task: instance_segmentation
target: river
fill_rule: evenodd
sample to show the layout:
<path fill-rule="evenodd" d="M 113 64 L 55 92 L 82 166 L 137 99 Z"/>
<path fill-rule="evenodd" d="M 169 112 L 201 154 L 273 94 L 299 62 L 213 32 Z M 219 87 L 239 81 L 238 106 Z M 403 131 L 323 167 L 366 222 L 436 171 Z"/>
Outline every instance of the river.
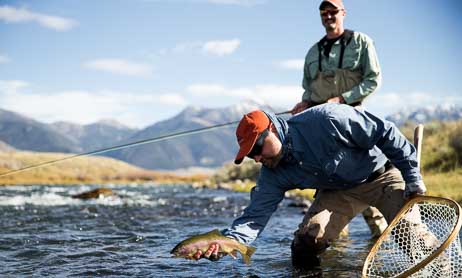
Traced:
<path fill-rule="evenodd" d="M 211 262 L 207 260 L 193 261 L 171 257 L 170 250 L 180 241 L 191 235 L 228 227 L 234 218 L 241 214 L 249 200 L 249 194 L 220 190 L 194 189 L 189 186 L 169 186 L 140 185 L 110 186 L 118 195 L 92 200 L 72 199 L 71 195 L 94 189 L 95 185 L 75 186 L 0 186 L 0 277 L 159 277 L 316 277 L 313 273 L 294 270 L 291 266 L 290 247 L 293 232 L 303 217 L 302 208 L 288 206 L 292 200 L 284 200 L 261 236 L 253 245 L 257 248 L 250 265 L 245 265 L 241 259 L 234 260 L 228 255 L 218 262 Z M 363 261 L 371 244 L 369 231 L 362 217 L 355 217 L 350 225 L 350 236 L 339 240 L 323 254 L 323 277 L 359 277 Z"/>

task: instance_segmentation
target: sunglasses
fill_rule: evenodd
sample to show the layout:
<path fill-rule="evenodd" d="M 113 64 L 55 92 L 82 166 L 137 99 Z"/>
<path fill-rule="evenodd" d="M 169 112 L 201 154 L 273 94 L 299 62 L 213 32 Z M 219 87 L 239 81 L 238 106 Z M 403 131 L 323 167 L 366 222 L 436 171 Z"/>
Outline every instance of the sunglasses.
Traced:
<path fill-rule="evenodd" d="M 322 10 L 320 11 L 320 15 L 323 17 L 327 17 L 327 15 L 334 16 L 338 14 L 341 10 L 339 9 L 335 9 L 337 10 Z"/>
<path fill-rule="evenodd" d="M 252 149 L 247 156 L 250 158 L 254 158 L 256 156 L 261 154 L 263 150 L 264 141 L 265 139 L 269 134 L 269 129 L 265 129 L 259 136 L 254 145 Z"/>

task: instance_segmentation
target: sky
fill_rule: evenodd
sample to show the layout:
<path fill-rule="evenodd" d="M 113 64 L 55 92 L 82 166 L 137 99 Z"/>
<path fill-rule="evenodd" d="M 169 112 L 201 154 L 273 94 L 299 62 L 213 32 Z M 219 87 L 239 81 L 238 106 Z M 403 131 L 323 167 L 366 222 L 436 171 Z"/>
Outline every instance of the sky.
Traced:
<path fill-rule="evenodd" d="M 0 0 L 0 108 L 16 112 L 43 122 L 67 121 L 82 124 L 88 124 L 104 119 L 114 119 L 128 126 L 141 128 L 176 115 L 189 105 L 211 108 L 231 106 L 247 99 L 261 100 L 273 106 L 289 109 L 301 100 L 304 57 L 311 46 L 324 36 L 318 9 L 320 1 L 308 0 L 56 0 L 15 1 Z M 344 27 L 368 34 L 374 41 L 383 75 L 383 85 L 365 101 L 366 108 L 382 117 L 404 109 L 436 105 L 462 105 L 461 73 L 462 57 L 461 14 L 462 2 L 457 0 L 430 1 L 412 0 L 343 0 L 347 10 Z"/>

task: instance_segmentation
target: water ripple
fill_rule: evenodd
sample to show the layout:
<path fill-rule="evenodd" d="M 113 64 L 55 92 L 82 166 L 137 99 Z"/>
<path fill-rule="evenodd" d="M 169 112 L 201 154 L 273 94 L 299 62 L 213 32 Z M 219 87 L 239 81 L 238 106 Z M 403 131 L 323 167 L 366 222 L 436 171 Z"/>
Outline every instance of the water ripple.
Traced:
<path fill-rule="evenodd" d="M 252 258 L 252 263 L 248 266 L 227 256 L 218 263 L 202 260 L 197 262 L 171 258 L 169 251 L 180 241 L 188 236 L 209 231 L 215 228 L 222 229 L 228 227 L 234 218 L 241 214 L 249 199 L 248 194 L 216 190 L 203 190 L 197 191 L 190 187 L 180 186 L 117 186 L 109 186 L 118 196 L 85 201 L 71 198 L 72 194 L 94 189 L 96 186 L 9 186 L 0 188 L 0 277 L 91 277 L 95 276 L 114 277 L 202 277 L 206 275 L 216 277 L 315 277 L 313 273 L 302 273 L 292 269 L 290 261 L 290 245 L 294 231 L 303 217 L 299 209 L 288 207 L 284 201 L 256 243 L 257 251 Z M 350 226 L 350 238 L 340 240 L 323 255 L 324 277 L 356 277 L 370 244 L 367 226 L 361 218 L 355 218 Z"/>

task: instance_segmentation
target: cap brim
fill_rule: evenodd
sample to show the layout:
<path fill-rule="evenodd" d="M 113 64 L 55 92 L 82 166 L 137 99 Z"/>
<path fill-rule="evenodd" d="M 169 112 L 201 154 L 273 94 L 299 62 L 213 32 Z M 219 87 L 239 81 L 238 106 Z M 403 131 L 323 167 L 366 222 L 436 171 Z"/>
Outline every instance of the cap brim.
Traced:
<path fill-rule="evenodd" d="M 238 159 L 234 160 L 234 163 L 238 165 L 241 164 L 244 158 L 240 158 L 242 159 Z"/>
<path fill-rule="evenodd" d="M 234 161 L 235 164 L 239 164 L 242 162 L 246 155 L 248 155 L 251 151 L 254 145 L 258 138 L 259 133 L 255 133 L 254 136 L 253 140 L 251 142 L 240 147 L 239 151 Z"/>

